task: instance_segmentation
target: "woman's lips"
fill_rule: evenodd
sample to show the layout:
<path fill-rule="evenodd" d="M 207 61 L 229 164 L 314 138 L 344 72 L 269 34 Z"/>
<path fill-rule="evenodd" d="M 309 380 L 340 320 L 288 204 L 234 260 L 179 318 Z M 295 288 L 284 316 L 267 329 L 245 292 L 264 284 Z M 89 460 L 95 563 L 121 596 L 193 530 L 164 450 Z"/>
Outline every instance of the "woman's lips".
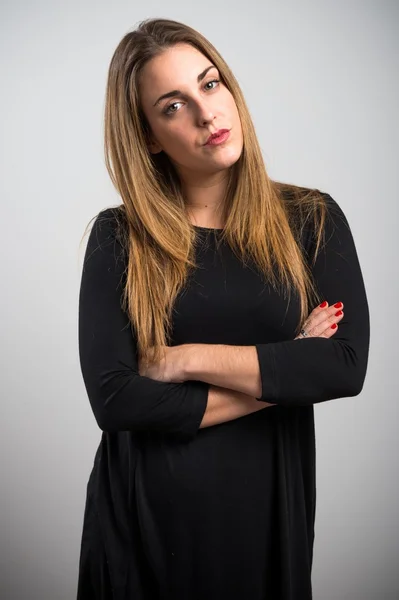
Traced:
<path fill-rule="evenodd" d="M 216 137 L 211 138 L 205 145 L 212 145 L 212 146 L 221 144 L 227 140 L 230 134 L 230 131 L 226 130 L 224 130 L 221 134 Z"/>

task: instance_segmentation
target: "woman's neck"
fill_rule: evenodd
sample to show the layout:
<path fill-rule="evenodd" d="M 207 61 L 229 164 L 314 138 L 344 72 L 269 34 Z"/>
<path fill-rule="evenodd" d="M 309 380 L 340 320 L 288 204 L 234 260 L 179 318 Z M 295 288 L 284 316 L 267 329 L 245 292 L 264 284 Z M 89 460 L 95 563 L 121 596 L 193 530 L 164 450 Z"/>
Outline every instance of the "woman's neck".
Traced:
<path fill-rule="evenodd" d="M 223 228 L 224 212 L 224 204 L 226 189 L 228 181 L 226 174 L 221 178 L 219 173 L 219 177 L 208 178 L 205 180 L 187 183 L 183 184 L 183 193 L 188 216 L 192 223 L 199 226 L 218 228 Z"/>

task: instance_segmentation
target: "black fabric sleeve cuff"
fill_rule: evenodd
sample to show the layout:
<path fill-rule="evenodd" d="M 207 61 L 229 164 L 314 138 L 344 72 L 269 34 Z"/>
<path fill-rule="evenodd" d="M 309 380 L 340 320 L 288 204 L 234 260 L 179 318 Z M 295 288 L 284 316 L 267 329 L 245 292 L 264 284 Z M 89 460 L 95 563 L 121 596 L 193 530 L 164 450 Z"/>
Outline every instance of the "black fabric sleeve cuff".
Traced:
<path fill-rule="evenodd" d="M 255 344 L 258 358 L 261 378 L 261 396 L 256 400 L 273 403 L 278 398 L 277 379 L 276 375 L 275 356 L 274 349 L 272 344 Z"/>
<path fill-rule="evenodd" d="M 192 409 L 190 414 L 185 423 L 182 424 L 180 431 L 177 436 L 183 440 L 188 441 L 196 436 L 206 410 L 207 406 L 210 384 L 205 382 L 195 380 L 191 380 L 184 383 L 188 386 L 188 396 L 190 399 Z"/>

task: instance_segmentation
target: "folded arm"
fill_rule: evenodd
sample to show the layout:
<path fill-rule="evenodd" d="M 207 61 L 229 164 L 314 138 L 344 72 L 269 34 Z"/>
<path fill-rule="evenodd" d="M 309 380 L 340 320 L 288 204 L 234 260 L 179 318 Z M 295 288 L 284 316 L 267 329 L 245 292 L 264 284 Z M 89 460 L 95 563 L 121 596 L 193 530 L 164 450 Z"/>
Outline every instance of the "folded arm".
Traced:
<path fill-rule="evenodd" d="M 185 375 L 186 380 L 195 379 L 215 385 L 244 393 L 256 398 L 260 397 L 262 393 L 262 385 L 260 368 L 256 346 L 239 346 L 219 344 L 185 344 L 185 362 L 186 366 Z"/>
<path fill-rule="evenodd" d="M 327 200 L 331 212 L 326 224 L 325 245 L 319 252 L 313 271 L 317 288 L 330 305 L 341 300 L 345 306 L 345 315 L 339 326 L 338 332 L 331 338 L 308 338 L 271 343 L 259 343 L 252 346 L 237 346 L 196 344 L 187 349 L 187 379 L 193 378 L 216 385 L 220 385 L 255 396 L 260 400 L 282 405 L 306 405 L 341 397 L 355 396 L 362 390 L 367 368 L 369 344 L 369 309 L 361 269 L 351 231 L 347 219 L 337 203 L 328 195 Z M 311 238 L 307 246 L 311 248 Z"/>
<path fill-rule="evenodd" d="M 238 392 L 213 386 L 204 382 L 192 380 L 179 383 L 165 383 L 140 375 L 139 371 L 136 338 L 127 316 L 121 306 L 123 286 L 125 282 L 126 261 L 122 247 L 115 237 L 115 218 L 110 208 L 100 213 L 93 225 L 88 241 L 84 259 L 79 296 L 79 321 L 78 330 L 80 363 L 84 382 L 90 403 L 98 425 L 103 431 L 158 431 L 178 438 L 189 439 L 195 435 L 200 427 L 206 427 L 234 419 L 259 410 L 255 399 Z"/>
<path fill-rule="evenodd" d="M 98 425 L 103 431 L 148 430 L 163 432 L 185 438 L 193 436 L 200 426 L 207 405 L 209 384 L 199 381 L 189 381 L 181 383 L 164 383 L 139 375 L 138 356 L 135 336 L 127 316 L 121 306 L 126 264 L 123 248 L 115 237 L 115 219 L 110 208 L 100 213 L 93 225 L 88 241 L 83 266 L 79 299 L 79 352 L 81 369 L 89 400 Z"/>

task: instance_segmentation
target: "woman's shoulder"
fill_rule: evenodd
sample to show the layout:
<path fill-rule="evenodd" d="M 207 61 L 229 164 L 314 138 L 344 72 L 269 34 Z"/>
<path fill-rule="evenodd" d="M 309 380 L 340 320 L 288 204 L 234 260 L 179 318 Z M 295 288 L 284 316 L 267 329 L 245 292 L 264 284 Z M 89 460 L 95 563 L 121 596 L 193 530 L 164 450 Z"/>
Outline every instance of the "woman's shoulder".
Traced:
<path fill-rule="evenodd" d="M 104 255 L 112 254 L 115 259 L 126 258 L 127 238 L 126 218 L 123 207 L 119 206 L 104 208 L 94 215 L 89 222 L 84 235 L 82 239 L 88 234 L 87 244 L 85 256 L 85 262 L 95 253 L 100 252 Z"/>
<path fill-rule="evenodd" d="M 343 212 L 341 207 L 335 198 L 330 195 L 329 193 L 318 188 L 313 188 L 279 182 L 274 182 L 276 191 L 284 206 L 290 219 L 301 225 L 309 221 L 311 217 L 316 218 L 324 214 L 327 217 L 342 216 Z"/>
<path fill-rule="evenodd" d="M 279 196 L 284 206 L 294 237 L 308 258 L 318 253 L 318 249 L 325 245 L 333 235 L 340 236 L 343 231 L 346 235 L 349 225 L 346 216 L 338 201 L 329 193 L 316 188 L 310 188 L 285 184 L 280 184 L 278 188 Z"/>
<path fill-rule="evenodd" d="M 126 217 L 125 212 L 124 205 L 119 205 L 111 207 L 104 208 L 97 213 L 94 218 L 95 219 L 95 223 L 98 228 L 106 228 L 112 232 L 116 232 L 118 228 L 126 225 Z"/>
<path fill-rule="evenodd" d="M 92 233 L 100 243 L 106 243 L 107 241 L 116 240 L 123 246 L 126 244 L 127 222 L 123 204 L 118 206 L 108 207 L 101 210 L 92 218 L 93 224 L 92 229 Z"/>

